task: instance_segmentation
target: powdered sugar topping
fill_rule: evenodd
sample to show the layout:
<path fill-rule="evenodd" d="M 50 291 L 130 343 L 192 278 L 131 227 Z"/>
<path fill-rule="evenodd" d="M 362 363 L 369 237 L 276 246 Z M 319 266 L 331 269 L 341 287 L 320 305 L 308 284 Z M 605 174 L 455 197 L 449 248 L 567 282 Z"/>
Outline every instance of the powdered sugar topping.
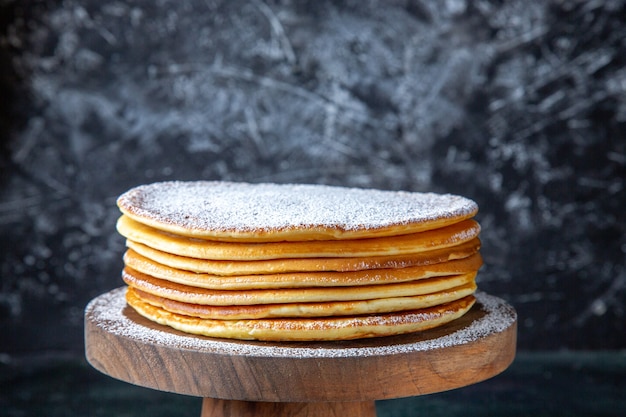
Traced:
<path fill-rule="evenodd" d="M 343 231 L 384 228 L 389 226 L 428 222 L 439 219 L 472 217 L 478 209 L 476 203 L 464 197 L 447 194 L 424 193 L 348 188 L 323 185 L 217 182 L 201 181 L 189 182 L 173 181 L 144 185 L 131 189 L 119 197 L 118 204 L 122 210 L 164 225 L 171 225 L 191 230 L 226 232 L 243 232 L 325 228 Z"/>

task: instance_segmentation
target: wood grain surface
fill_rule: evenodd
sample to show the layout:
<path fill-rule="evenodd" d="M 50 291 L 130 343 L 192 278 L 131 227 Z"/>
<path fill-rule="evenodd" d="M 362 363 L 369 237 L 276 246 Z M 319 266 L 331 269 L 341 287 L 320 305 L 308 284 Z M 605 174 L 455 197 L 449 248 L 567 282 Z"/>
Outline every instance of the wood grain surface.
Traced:
<path fill-rule="evenodd" d="M 279 402 L 257 402 L 203 398 L 201 417 L 315 417 L 376 417 L 375 401 L 357 402 L 319 402 L 311 403 L 295 402 L 291 403 Z"/>
<path fill-rule="evenodd" d="M 307 403 L 312 402 L 363 402 L 420 395 L 454 389 L 490 378 L 507 368 L 515 356 L 517 319 L 514 309 L 501 300 L 487 295 L 478 295 L 478 303 L 462 318 L 439 328 L 407 335 L 344 342 L 276 343 L 222 340 L 188 335 L 146 320 L 124 304 L 124 288 L 119 288 L 94 299 L 87 307 L 85 317 L 85 342 L 87 359 L 95 368 L 112 377 L 138 385 L 164 391 L 215 399 L 261 402 Z M 238 406 L 229 402 L 223 403 L 205 400 L 204 409 Z M 495 300 L 496 308 L 485 309 L 483 300 L 488 300 L 492 308 Z M 474 334 L 470 331 L 477 322 L 483 323 Z M 485 323 L 495 327 L 485 332 Z M 262 408 L 267 416 L 267 406 L 253 405 Z"/>

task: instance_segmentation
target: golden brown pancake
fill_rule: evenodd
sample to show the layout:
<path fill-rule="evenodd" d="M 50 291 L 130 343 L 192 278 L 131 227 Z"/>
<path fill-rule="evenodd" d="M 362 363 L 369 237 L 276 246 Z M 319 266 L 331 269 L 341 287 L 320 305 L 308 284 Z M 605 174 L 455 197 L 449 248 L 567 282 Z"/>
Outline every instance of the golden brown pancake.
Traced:
<path fill-rule="evenodd" d="M 410 234 L 440 228 L 473 217 L 478 209 L 476 203 L 463 197 L 446 194 L 420 193 L 348 188 L 323 185 L 287 184 L 260 184 L 197 181 L 193 182 L 163 182 L 140 186 L 127 191 L 118 198 L 117 203 L 122 213 L 136 221 L 156 229 L 170 232 L 176 235 L 230 241 L 291 241 L 353 239 Z"/>
<path fill-rule="evenodd" d="M 437 277 L 401 283 L 374 285 L 368 285 L 356 287 L 328 287 L 273 289 L 239 290 L 214 290 L 189 286 L 155 278 L 134 270 L 129 267 L 125 267 L 122 274 L 123 279 L 128 285 L 152 294 L 173 300 L 194 304 L 227 306 L 234 305 L 297 303 L 336 301 L 348 301 L 419 295 L 437 292 L 463 285 L 473 281 L 476 276 L 476 272 L 446 277 Z"/>
<path fill-rule="evenodd" d="M 480 254 L 479 225 L 473 218 L 477 211 L 476 203 L 460 196 L 347 188 L 320 185 L 260 184 L 197 181 L 156 183 L 133 188 L 119 197 L 117 203 L 122 213 L 116 228 L 127 239 L 122 278 L 128 286 L 127 303 L 146 318 L 188 333 L 217 337 L 274 341 L 340 340 L 401 334 L 439 326 L 463 315 L 474 303 L 475 277 L 482 263 Z"/>
<path fill-rule="evenodd" d="M 212 274 L 199 273 L 172 268 L 153 261 L 129 249 L 124 255 L 124 262 L 126 266 L 153 277 L 177 283 L 196 287 L 221 290 L 286 288 L 311 287 L 356 286 L 395 283 L 439 276 L 457 275 L 478 270 L 482 264 L 482 257 L 477 253 L 466 258 L 441 263 L 400 268 L 392 268 L 342 272 L 305 272 L 270 274 L 259 274 L 230 276 L 226 277 Z"/>
<path fill-rule="evenodd" d="M 205 319 L 173 313 L 145 302 L 136 296 L 134 292 L 128 291 L 126 297 L 128 303 L 141 315 L 155 322 L 184 332 L 212 337 L 272 341 L 306 341 L 321 340 L 332 341 L 395 335 L 424 330 L 442 325 L 462 316 L 471 308 L 475 301 L 474 295 L 470 295 L 459 300 L 444 304 L 422 309 L 380 314 L 318 318 L 285 318 L 242 320 L 225 320 Z"/>
<path fill-rule="evenodd" d="M 249 261 L 234 261 L 204 260 L 170 254 L 133 241 L 127 240 L 126 245 L 135 252 L 158 263 L 173 268 L 195 272 L 226 276 L 239 275 L 266 274 L 314 271 L 354 271 L 370 269 L 399 268 L 422 265 L 427 265 L 469 257 L 478 252 L 480 248 L 480 240 L 476 238 L 452 247 L 427 251 L 414 254 L 369 257 L 277 259 L 271 260 Z"/>
<path fill-rule="evenodd" d="M 185 303 L 158 296 L 131 287 L 127 290 L 143 301 L 173 313 L 206 319 L 231 320 L 285 317 L 291 318 L 300 317 L 323 317 L 387 313 L 425 308 L 450 302 L 463 298 L 474 293 L 477 285 L 473 282 L 460 286 L 434 293 L 423 295 L 366 300 L 325 302 L 321 303 L 273 304 L 237 306 L 213 306 Z"/>
<path fill-rule="evenodd" d="M 366 239 L 317 241 L 252 243 L 248 242 L 223 242 L 178 236 L 152 228 L 137 222 L 124 215 L 119 218 L 117 225 L 118 232 L 128 239 L 168 253 L 193 258 L 217 260 L 257 260 L 293 258 L 340 257 L 375 256 L 402 255 L 449 247 L 472 240 L 478 236 L 481 228 L 476 221 L 470 219 L 441 228 L 412 234 Z"/>

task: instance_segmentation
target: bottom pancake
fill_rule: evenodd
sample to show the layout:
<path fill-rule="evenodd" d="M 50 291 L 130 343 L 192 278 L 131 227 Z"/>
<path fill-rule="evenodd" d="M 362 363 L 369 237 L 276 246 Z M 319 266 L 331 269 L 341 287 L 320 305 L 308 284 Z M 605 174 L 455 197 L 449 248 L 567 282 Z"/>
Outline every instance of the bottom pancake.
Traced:
<path fill-rule="evenodd" d="M 455 301 L 427 308 L 393 313 L 353 316 L 318 318 L 285 318 L 245 320 L 225 320 L 205 319 L 173 313 L 143 301 L 132 291 L 127 291 L 126 297 L 127 303 L 141 315 L 154 322 L 188 333 L 212 337 L 248 340 L 277 341 L 331 341 L 388 336 L 409 333 L 428 329 L 439 326 L 459 318 L 469 310 L 475 302 L 474 296 L 470 295 Z"/>

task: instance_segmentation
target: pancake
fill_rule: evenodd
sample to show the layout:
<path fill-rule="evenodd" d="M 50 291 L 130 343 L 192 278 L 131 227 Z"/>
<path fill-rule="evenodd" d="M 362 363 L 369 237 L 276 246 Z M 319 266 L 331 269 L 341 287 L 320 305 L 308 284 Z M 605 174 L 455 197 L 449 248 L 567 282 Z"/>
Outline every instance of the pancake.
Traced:
<path fill-rule="evenodd" d="M 128 291 L 126 297 L 128 304 L 141 315 L 154 322 L 188 333 L 212 337 L 270 341 L 333 341 L 396 335 L 424 330 L 442 325 L 460 317 L 468 311 L 475 302 L 474 296 L 470 295 L 459 300 L 427 308 L 400 312 L 370 315 L 317 318 L 289 318 L 238 320 L 225 320 L 205 319 L 173 313 L 145 302 L 138 298 L 132 291 Z"/>
<path fill-rule="evenodd" d="M 277 259 L 271 260 L 249 261 L 231 261 L 205 260 L 175 255 L 154 249 L 140 243 L 128 240 L 126 242 L 127 247 L 144 257 L 171 268 L 209 274 L 226 276 L 239 275 L 268 274 L 313 271 L 354 271 L 371 269 L 400 268 L 422 265 L 429 265 L 459 259 L 463 259 L 477 253 L 480 248 L 480 240 L 476 238 L 452 247 L 426 251 L 414 254 L 369 257 Z"/>
<path fill-rule="evenodd" d="M 124 215 L 117 220 L 117 231 L 128 239 L 168 253 L 193 258 L 217 260 L 259 260 L 292 258 L 381 256 L 410 254 L 454 246 L 478 237 L 481 227 L 475 220 L 469 219 L 439 229 L 404 235 L 366 239 L 315 241 L 254 243 L 246 242 L 224 242 L 180 236 L 158 230 L 135 221 Z"/>
<path fill-rule="evenodd" d="M 350 301 L 419 295 L 437 292 L 473 282 L 477 272 L 445 277 L 437 277 L 401 283 L 374 285 L 368 285 L 356 287 L 328 287 L 275 289 L 267 290 L 258 289 L 252 290 L 214 290 L 189 286 L 155 278 L 134 270 L 128 266 L 123 269 L 122 278 L 128 285 L 149 293 L 173 300 L 194 304 L 225 306 L 239 305 L 297 303 L 339 301 Z"/>
<path fill-rule="evenodd" d="M 227 241 L 254 241 L 258 242 L 353 239 L 411 234 L 444 227 L 473 217 L 478 209 L 476 203 L 464 197 L 446 194 L 403 192 L 338 187 L 323 185 L 289 184 L 258 184 L 202 181 L 188 182 L 173 181 L 150 184 L 133 188 L 120 196 L 117 201 L 118 207 L 127 217 L 156 229 L 170 232 L 177 235 Z"/>
<path fill-rule="evenodd" d="M 401 268 L 392 268 L 342 272 L 327 271 L 317 272 L 297 272 L 293 273 L 240 275 L 227 277 L 211 274 L 192 272 L 169 267 L 153 261 L 137 253 L 129 248 L 124 255 L 124 264 L 134 270 L 156 278 L 191 286 L 210 289 L 223 290 L 254 289 L 323 287 L 340 286 L 356 286 L 393 283 L 411 281 L 439 276 L 457 275 L 478 270 L 482 264 L 482 259 L 479 253 L 474 254 L 467 258 L 428 265 L 424 265 Z"/>
<path fill-rule="evenodd" d="M 143 301 L 173 313 L 206 319 L 228 320 L 257 319 L 283 317 L 293 318 L 298 317 L 323 317 L 385 313 L 419 309 L 425 308 L 454 301 L 473 294 L 476 289 L 474 281 L 460 286 L 434 293 L 414 296 L 388 298 L 357 301 L 340 301 L 319 303 L 275 304 L 236 306 L 211 306 L 185 303 L 158 296 L 131 287 L 127 290 Z"/>
<path fill-rule="evenodd" d="M 116 202 L 122 214 L 115 227 L 126 240 L 122 278 L 128 287 L 126 297 L 129 306 L 149 320 L 189 333 L 214 337 L 275 341 L 345 340 L 401 334 L 440 326 L 465 314 L 475 302 L 476 274 L 482 263 L 479 235 L 481 226 L 473 219 L 478 209 L 476 203 L 463 197 L 445 194 L 398 192 L 317 185 L 232 183 L 228 182 L 181 182 L 173 181 L 136 187 L 121 195 Z"/>

